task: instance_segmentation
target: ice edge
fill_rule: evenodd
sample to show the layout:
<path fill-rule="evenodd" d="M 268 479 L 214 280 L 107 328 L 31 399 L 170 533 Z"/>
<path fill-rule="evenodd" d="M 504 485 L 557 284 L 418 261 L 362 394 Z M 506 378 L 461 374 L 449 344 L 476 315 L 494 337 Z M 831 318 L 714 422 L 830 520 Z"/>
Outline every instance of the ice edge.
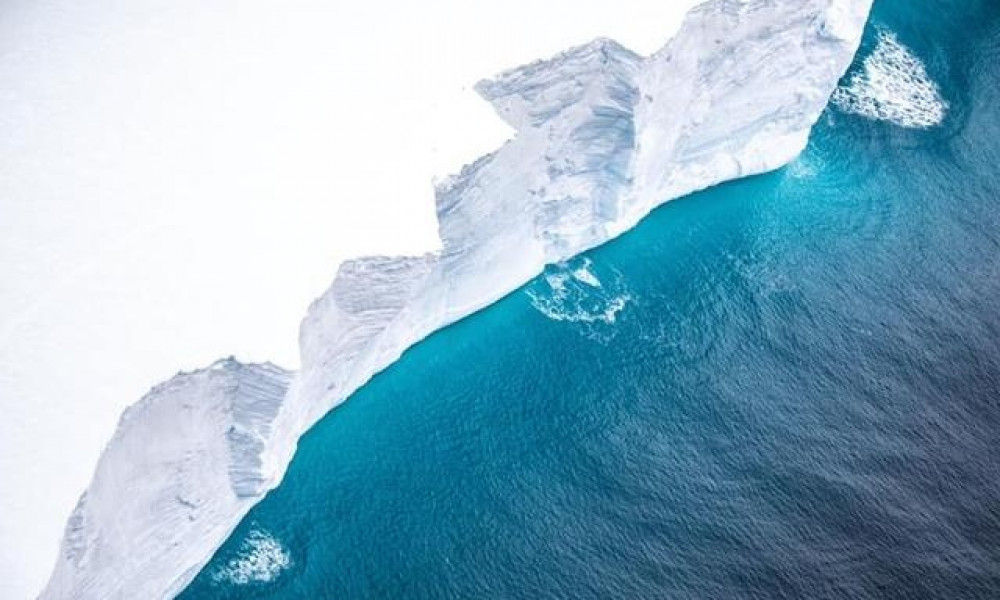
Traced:
<path fill-rule="evenodd" d="M 442 251 L 419 257 L 370 257 L 344 262 L 329 290 L 312 304 L 300 330 L 301 371 L 293 377 L 274 366 L 221 361 L 202 371 L 180 375 L 157 387 L 126 413 L 99 462 L 92 482 L 69 519 L 59 558 L 42 598 L 159 598 L 176 596 L 190 583 L 249 510 L 282 479 L 301 434 L 409 348 L 429 334 L 492 303 L 536 276 L 547 264 L 564 260 L 617 237 L 661 203 L 725 181 L 780 168 L 796 157 L 858 48 L 872 0 L 711 0 L 690 11 L 677 35 L 653 56 L 643 58 L 605 38 L 479 83 L 476 89 L 518 133 L 508 142 L 441 183 L 435 191 Z"/>

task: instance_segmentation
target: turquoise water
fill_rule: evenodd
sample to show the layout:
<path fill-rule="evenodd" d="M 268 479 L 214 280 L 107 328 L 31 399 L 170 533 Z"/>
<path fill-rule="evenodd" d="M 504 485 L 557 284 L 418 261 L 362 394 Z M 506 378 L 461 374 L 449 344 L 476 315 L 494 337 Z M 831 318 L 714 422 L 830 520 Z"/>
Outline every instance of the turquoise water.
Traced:
<path fill-rule="evenodd" d="M 1000 5 L 992 1 L 879 1 L 855 73 L 889 31 L 922 61 L 948 106 L 944 122 L 929 129 L 909 129 L 831 108 L 822 119 L 803 158 L 783 171 L 722 186 L 666 205 L 625 236 L 564 267 L 557 267 L 494 306 L 426 339 L 305 435 L 284 483 L 253 510 L 181 598 L 190 599 L 269 598 L 1000 598 Z"/>

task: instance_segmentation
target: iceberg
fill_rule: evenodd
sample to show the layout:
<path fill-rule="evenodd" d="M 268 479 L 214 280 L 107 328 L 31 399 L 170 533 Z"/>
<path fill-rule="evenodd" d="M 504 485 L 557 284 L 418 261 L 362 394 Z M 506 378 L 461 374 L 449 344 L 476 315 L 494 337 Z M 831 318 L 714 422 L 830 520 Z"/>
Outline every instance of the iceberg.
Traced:
<path fill-rule="evenodd" d="M 241 518 L 270 485 L 264 460 L 274 421 L 292 375 L 273 365 L 244 365 L 226 358 L 201 371 L 180 374 L 155 388 L 122 415 L 115 434 L 103 452 L 89 489 L 82 495 L 67 524 L 58 565 L 42 597 L 61 598 L 147 598 L 170 597 L 179 593 L 199 568 L 190 553 L 199 538 L 225 540 L 233 523 Z"/>
<path fill-rule="evenodd" d="M 436 186 L 436 200 L 441 250 L 419 257 L 370 257 L 344 262 L 330 287 L 309 309 L 300 330 L 301 370 L 293 376 L 270 365 L 241 365 L 229 359 L 197 373 L 183 374 L 158 387 L 126 413 L 98 465 L 94 478 L 69 521 L 56 567 L 42 598 L 160 598 L 176 596 L 194 577 L 252 506 L 281 481 L 302 433 L 424 337 L 492 303 L 531 280 L 549 265 L 566 261 L 625 232 L 661 203 L 722 182 L 776 169 L 788 164 L 805 148 L 809 134 L 859 47 L 872 0 L 711 0 L 690 11 L 677 35 L 655 54 L 644 58 L 604 38 L 479 83 L 476 89 L 516 131 L 513 139 Z"/>

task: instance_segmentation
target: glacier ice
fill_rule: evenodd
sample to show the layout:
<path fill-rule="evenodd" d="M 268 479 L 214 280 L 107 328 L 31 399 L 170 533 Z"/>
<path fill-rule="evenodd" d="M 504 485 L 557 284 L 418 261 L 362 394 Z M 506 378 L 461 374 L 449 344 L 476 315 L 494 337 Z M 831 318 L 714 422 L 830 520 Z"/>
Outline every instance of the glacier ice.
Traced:
<path fill-rule="evenodd" d="M 174 596 L 198 573 L 255 502 L 281 481 L 302 433 L 420 339 L 510 293 L 552 264 L 561 263 L 626 231 L 661 203 L 724 181 L 780 168 L 796 157 L 857 50 L 872 0 L 711 0 L 691 11 L 676 36 L 652 56 L 644 58 L 604 38 L 480 83 L 476 89 L 517 132 L 503 147 L 467 166 L 435 189 L 441 251 L 421 257 L 367 257 L 342 264 L 329 290 L 311 305 L 300 331 L 301 370 L 293 377 L 271 366 L 246 366 L 227 360 L 199 373 L 182 375 L 156 389 L 124 416 L 89 488 L 69 522 L 59 559 L 43 598 L 157 598 Z M 578 283 L 593 285 L 583 273 Z"/>
<path fill-rule="evenodd" d="M 181 591 L 200 567 L 191 556 L 192 546 L 213 539 L 221 542 L 269 486 L 266 448 L 270 445 L 273 421 L 289 384 L 291 374 L 273 365 L 245 365 L 227 358 L 201 371 L 180 374 L 155 388 L 122 415 L 116 432 L 100 459 L 90 487 L 80 499 L 68 522 L 57 567 L 42 596 L 48 598 L 167 598 Z"/>

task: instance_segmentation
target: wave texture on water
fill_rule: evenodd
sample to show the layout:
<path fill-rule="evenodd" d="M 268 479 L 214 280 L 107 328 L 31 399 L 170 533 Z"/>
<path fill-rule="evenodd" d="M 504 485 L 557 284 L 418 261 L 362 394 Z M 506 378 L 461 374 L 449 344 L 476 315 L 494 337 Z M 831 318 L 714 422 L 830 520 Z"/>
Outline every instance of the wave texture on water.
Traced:
<path fill-rule="evenodd" d="M 470 598 L 609 600 L 807 598 L 811 600 L 988 599 L 1000 590 L 1000 155 L 1000 6 L 994 0 L 879 0 L 861 52 L 841 85 L 861 91 L 868 72 L 901 79 L 871 92 L 883 99 L 878 118 L 831 106 L 820 119 L 803 156 L 783 171 L 726 184 L 664 206 L 625 236 L 544 271 L 517 293 L 419 343 L 306 434 L 282 484 L 257 505 L 182 596 L 184 600 L 335 598 L 425 599 Z M 267 530 L 287 547 L 294 561 L 271 582 L 242 586 L 212 579 L 255 529 Z M 933 89 L 949 102 L 945 113 L 935 112 Z M 732 10 L 766 3 L 726 2 Z"/>
<path fill-rule="evenodd" d="M 594 273 L 593 261 L 586 256 L 547 267 L 542 277 L 525 289 L 535 308 L 550 319 L 578 323 L 601 323 L 612 326 L 621 312 L 632 299 L 620 273 L 613 272 L 600 278 Z"/>
<path fill-rule="evenodd" d="M 173 428 L 157 428 L 149 407 L 140 407 L 115 435 L 163 452 L 141 472 L 102 456 L 107 473 L 88 492 L 43 598 L 104 598 L 120 595 L 165 596 L 185 586 L 251 507 L 282 480 L 304 433 L 417 343 L 510 295 L 553 263 L 565 261 L 626 233 L 662 203 L 723 182 L 779 169 L 798 155 L 859 46 L 872 0 L 708 0 L 689 12 L 675 36 L 650 57 L 641 57 L 611 40 L 598 39 L 545 60 L 510 70 L 475 87 L 517 133 L 505 144 L 438 185 L 435 199 L 442 249 L 426 256 L 361 258 L 343 263 L 330 289 L 312 304 L 300 330 L 301 366 L 278 404 L 252 405 L 246 413 L 253 426 L 244 431 L 226 431 L 229 455 L 200 462 L 189 460 L 195 447 L 217 447 L 218 429 L 226 415 L 201 414 L 203 405 L 177 395 L 159 403 L 162 413 L 182 415 L 191 436 L 178 436 Z M 618 297 L 596 315 L 596 321 L 619 321 L 624 300 Z M 176 486 L 197 480 L 199 497 L 175 493 Z M 115 508 L 130 501 L 131 521 L 114 520 Z M 588 286 L 595 281 L 581 270 L 572 279 Z M 140 488 L 142 495 L 120 498 L 124 487 Z M 202 417 L 212 417 L 213 428 L 196 428 Z M 142 421 L 155 435 L 138 439 Z M 595 313 L 573 312 L 583 319 Z"/>

